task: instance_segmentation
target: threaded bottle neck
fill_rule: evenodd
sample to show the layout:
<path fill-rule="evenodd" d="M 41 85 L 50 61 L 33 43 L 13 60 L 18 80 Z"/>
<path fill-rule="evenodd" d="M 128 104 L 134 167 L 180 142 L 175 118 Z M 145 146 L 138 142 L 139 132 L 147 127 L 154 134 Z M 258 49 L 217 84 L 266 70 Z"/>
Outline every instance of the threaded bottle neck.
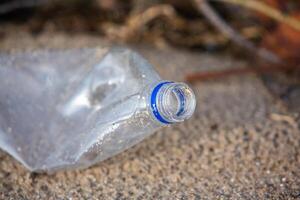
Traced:
<path fill-rule="evenodd" d="M 183 121 L 186 119 L 190 118 L 193 113 L 195 109 L 196 104 L 195 95 L 190 87 L 183 83 L 177 83 L 168 81 L 164 81 L 156 85 L 152 91 L 150 100 L 152 113 L 157 120 L 164 124 L 169 124 Z"/>

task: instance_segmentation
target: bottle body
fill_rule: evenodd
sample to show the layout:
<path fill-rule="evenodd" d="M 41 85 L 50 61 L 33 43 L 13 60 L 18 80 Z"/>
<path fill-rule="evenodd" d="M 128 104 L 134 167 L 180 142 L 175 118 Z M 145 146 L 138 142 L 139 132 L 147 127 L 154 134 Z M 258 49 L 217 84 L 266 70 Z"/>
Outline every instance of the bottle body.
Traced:
<path fill-rule="evenodd" d="M 0 147 L 7 151 L 32 171 L 51 171 L 69 168 L 84 168 L 112 156 L 137 143 L 165 124 L 158 120 L 151 106 L 151 97 L 155 87 L 162 82 L 160 77 L 146 60 L 130 50 L 122 48 L 104 49 L 80 49 L 74 50 L 30 53 L 23 53 L 15 55 L 3 55 L 0 60 L 0 104 L 1 108 L 0 117 Z"/>

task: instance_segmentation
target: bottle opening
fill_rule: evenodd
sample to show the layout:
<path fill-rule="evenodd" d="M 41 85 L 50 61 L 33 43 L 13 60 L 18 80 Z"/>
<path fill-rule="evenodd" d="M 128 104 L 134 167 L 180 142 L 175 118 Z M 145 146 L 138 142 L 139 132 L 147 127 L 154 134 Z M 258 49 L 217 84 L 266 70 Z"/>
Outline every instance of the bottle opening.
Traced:
<path fill-rule="evenodd" d="M 190 87 L 183 83 L 166 82 L 162 82 L 157 85 L 153 90 L 151 96 L 151 108 L 154 115 L 161 123 L 167 124 L 184 121 L 186 119 L 190 118 L 193 113 L 195 109 L 196 104 L 195 95 Z"/>

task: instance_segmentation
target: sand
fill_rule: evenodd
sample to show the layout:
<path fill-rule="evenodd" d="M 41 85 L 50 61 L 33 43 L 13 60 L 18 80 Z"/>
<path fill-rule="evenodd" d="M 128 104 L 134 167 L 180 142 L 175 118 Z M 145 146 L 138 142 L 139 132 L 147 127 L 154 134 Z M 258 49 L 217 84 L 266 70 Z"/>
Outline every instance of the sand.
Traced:
<path fill-rule="evenodd" d="M 205 82 L 200 82 L 192 85 L 197 97 L 197 107 L 194 116 L 189 120 L 180 124 L 164 128 L 134 147 L 114 157 L 85 170 L 78 170 L 59 172 L 51 175 L 31 173 L 5 152 L 0 151 L 0 199 L 295 199 L 300 198 L 300 142 L 299 119 L 295 114 L 287 111 L 276 98 L 269 93 L 258 76 L 254 75 L 243 76 Z M 141 45 L 137 47 L 133 47 L 148 59 L 165 79 L 180 81 L 184 80 L 184 76 L 189 72 L 204 70 L 224 69 L 230 67 L 242 67 L 247 65 L 246 61 L 236 60 L 227 55 L 220 55 L 200 53 L 194 53 L 182 50 L 169 49 L 159 50 Z M 83 34 L 45 33 L 34 36 L 18 30 L 12 31 L 3 31 L 0 44 L 0 51 L 11 51 L 30 50 L 40 48 L 69 48 L 102 45 L 110 43 L 95 36 Z"/>

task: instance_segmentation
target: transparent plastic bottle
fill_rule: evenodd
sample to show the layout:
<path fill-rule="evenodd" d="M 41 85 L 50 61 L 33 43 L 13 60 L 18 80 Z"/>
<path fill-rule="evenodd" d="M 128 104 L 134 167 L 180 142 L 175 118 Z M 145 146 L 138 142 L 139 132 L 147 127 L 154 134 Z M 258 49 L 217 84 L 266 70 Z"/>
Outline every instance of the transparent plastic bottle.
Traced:
<path fill-rule="evenodd" d="M 162 80 L 149 63 L 139 55 L 130 50 L 123 48 L 94 48 L 88 49 L 62 50 L 33 52 L 0 55 L 0 147 L 10 154 L 32 171 L 53 171 L 61 169 L 78 168 L 84 168 L 114 155 L 134 145 L 161 127 L 183 121 L 193 114 L 196 102 L 193 92 L 186 84 Z"/>

